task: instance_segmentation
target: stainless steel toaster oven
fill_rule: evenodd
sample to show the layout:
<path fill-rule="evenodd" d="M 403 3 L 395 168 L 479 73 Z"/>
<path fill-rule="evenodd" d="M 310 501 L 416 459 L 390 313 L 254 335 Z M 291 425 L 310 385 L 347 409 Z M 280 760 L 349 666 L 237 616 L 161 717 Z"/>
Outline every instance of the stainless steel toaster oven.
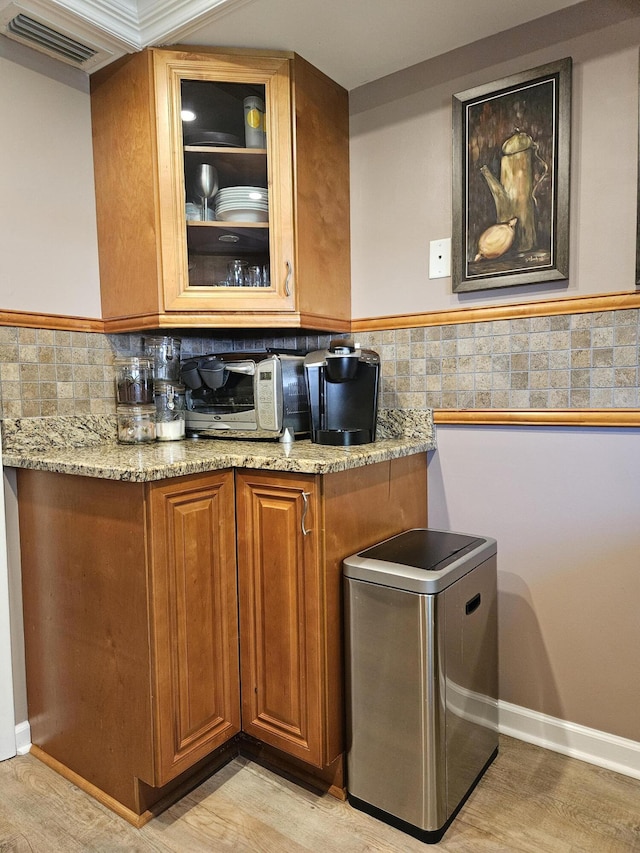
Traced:
<path fill-rule="evenodd" d="M 303 364 L 304 356 L 266 350 L 217 353 L 190 359 L 181 364 L 181 377 L 186 389 L 186 434 L 196 437 L 278 439 L 287 430 L 298 436 L 309 433 L 309 410 Z"/>

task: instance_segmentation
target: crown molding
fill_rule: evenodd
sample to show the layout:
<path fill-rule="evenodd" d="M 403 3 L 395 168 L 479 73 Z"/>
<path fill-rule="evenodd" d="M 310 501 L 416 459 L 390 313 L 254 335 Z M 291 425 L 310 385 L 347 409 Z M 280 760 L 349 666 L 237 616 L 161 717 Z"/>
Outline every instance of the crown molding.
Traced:
<path fill-rule="evenodd" d="M 255 0 L 161 0 L 157 3 L 152 0 L 138 0 L 139 29 L 142 46 L 175 43 L 203 25 L 221 17 Z"/>
<path fill-rule="evenodd" d="M 53 16 L 54 22 L 61 23 L 72 30 L 79 20 L 90 29 L 101 31 L 116 39 L 129 49 L 138 50 L 143 46 L 141 42 L 137 6 L 135 0 L 74 0 L 16 0 L 16 5 L 24 5 L 27 10 L 32 9 L 41 10 L 50 20 Z"/>
<path fill-rule="evenodd" d="M 90 0 L 89 0 L 24 0 L 25 10 L 34 9 L 63 23 L 68 27 L 79 20 L 89 27 L 95 28 L 116 38 L 130 49 L 139 50 L 151 44 L 168 43 L 185 36 L 201 25 L 253 0 Z"/>

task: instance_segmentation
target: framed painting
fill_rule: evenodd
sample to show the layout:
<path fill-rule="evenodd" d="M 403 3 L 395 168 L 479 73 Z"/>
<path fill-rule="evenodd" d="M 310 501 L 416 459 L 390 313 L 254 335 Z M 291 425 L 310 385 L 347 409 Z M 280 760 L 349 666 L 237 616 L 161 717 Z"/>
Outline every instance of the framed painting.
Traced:
<path fill-rule="evenodd" d="M 453 95 L 453 198 L 452 285 L 454 293 L 563 280 L 569 276 L 569 204 L 571 105 L 571 58 L 555 62 Z"/>

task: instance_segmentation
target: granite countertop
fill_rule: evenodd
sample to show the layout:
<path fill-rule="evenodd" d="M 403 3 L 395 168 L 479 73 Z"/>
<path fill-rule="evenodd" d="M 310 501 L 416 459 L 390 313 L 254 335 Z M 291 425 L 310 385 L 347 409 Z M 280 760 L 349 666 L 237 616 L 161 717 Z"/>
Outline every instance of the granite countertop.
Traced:
<path fill-rule="evenodd" d="M 380 413 L 377 430 L 379 438 L 373 443 L 350 447 L 336 447 L 314 444 L 307 439 L 285 444 L 275 441 L 238 441 L 231 439 L 192 439 L 137 445 L 118 444 L 115 438 L 115 417 L 103 416 L 6 419 L 2 421 L 3 463 L 5 467 L 27 468 L 108 479 L 143 482 L 234 467 L 317 474 L 329 473 L 433 450 L 435 441 L 431 411 L 388 410 Z"/>

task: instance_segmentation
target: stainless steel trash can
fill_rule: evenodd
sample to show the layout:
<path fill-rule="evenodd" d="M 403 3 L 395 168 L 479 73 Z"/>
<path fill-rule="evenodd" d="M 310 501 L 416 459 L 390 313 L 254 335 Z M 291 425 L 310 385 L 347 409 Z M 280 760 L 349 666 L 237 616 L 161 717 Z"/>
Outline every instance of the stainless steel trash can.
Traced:
<path fill-rule="evenodd" d="M 497 716 L 497 547 L 494 539 L 431 529 L 412 529 L 343 560 L 346 629 L 347 787 L 350 804 L 428 843 L 438 842 L 498 751 Z"/>

